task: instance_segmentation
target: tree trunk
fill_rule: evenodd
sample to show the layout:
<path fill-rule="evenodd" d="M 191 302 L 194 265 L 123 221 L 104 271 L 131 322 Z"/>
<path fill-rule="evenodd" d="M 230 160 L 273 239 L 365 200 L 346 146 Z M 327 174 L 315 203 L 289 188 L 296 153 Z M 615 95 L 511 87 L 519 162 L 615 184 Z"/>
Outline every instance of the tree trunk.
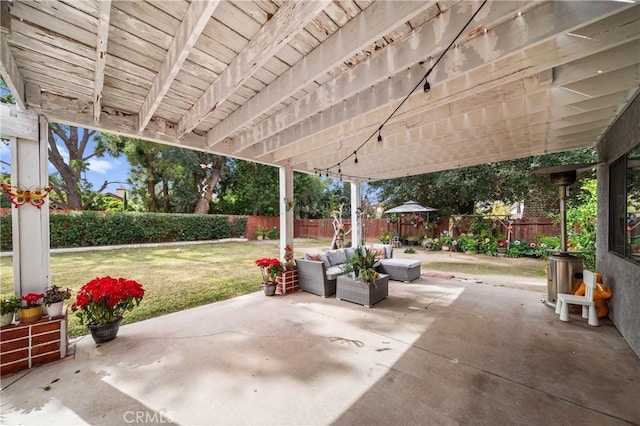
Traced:
<path fill-rule="evenodd" d="M 146 164 L 148 180 L 147 181 L 148 205 L 148 212 L 156 212 L 156 202 L 155 185 L 153 169 L 153 155 L 147 153 L 146 160 L 147 158 Z"/>
<path fill-rule="evenodd" d="M 207 189 L 204 194 L 198 198 L 198 200 L 196 204 L 194 214 L 207 214 L 209 209 L 209 203 L 211 199 L 216 186 L 221 176 L 221 170 L 217 169 L 213 170 L 211 175 L 209 178 Z"/>
<path fill-rule="evenodd" d="M 165 179 L 162 180 L 163 192 L 163 212 L 165 213 L 169 213 L 170 211 L 169 187 L 168 181 Z"/>

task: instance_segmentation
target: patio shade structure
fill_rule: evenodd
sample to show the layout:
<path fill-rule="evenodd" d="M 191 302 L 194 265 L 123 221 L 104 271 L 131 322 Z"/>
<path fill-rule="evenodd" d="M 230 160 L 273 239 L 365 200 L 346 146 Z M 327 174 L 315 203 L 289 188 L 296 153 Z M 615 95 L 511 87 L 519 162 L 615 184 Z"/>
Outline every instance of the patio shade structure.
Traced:
<path fill-rule="evenodd" d="M 429 207 L 425 207 L 420 205 L 415 201 L 407 201 L 401 205 L 387 210 L 383 213 L 387 214 L 391 214 L 414 213 L 427 213 L 437 211 L 437 209 Z"/>
<path fill-rule="evenodd" d="M 427 213 L 427 223 L 428 221 L 428 216 L 429 212 L 437 211 L 437 209 L 429 207 L 425 207 L 420 205 L 415 201 L 407 201 L 401 205 L 387 210 L 383 213 L 388 214 L 393 214 L 416 213 Z M 400 224 L 398 221 L 398 233 L 400 237 Z"/>
<path fill-rule="evenodd" d="M 348 181 L 388 179 L 541 154 L 594 146 L 637 90 L 640 79 L 640 3 L 606 1 L 489 1 L 483 6 L 481 1 L 217 1 L 125 1 L 93 0 L 73 2 L 53 0 L 43 1 L 1 1 L 0 72 L 19 106 L 46 117 L 51 122 L 75 125 L 311 173 L 321 171 Z M 428 77 L 429 91 L 421 86 L 379 131 L 381 123 L 445 52 Z M 13 118 L 7 111 L 0 116 L 3 127 Z M 365 145 L 357 149 L 372 133 L 380 134 Z M 464 27 L 481 5 L 483 9 Z"/>

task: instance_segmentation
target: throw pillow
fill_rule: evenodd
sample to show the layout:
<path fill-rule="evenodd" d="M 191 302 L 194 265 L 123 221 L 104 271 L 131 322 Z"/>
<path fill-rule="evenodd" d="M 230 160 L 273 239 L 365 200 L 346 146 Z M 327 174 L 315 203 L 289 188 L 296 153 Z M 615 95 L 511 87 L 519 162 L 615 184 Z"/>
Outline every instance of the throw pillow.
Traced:
<path fill-rule="evenodd" d="M 340 265 L 345 263 L 347 259 L 344 250 L 338 249 L 339 250 L 334 250 L 328 251 L 326 252 L 331 265 L 332 266 Z"/>

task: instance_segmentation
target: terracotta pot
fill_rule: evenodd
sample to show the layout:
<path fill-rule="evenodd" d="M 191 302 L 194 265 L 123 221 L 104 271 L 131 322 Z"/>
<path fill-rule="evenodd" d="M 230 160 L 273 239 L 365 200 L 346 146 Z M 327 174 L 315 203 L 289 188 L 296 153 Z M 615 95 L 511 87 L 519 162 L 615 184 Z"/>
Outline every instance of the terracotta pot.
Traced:
<path fill-rule="evenodd" d="M 41 304 L 36 306 L 23 308 L 22 307 L 20 315 L 20 323 L 30 323 L 38 321 L 42 316 L 42 308 Z"/>

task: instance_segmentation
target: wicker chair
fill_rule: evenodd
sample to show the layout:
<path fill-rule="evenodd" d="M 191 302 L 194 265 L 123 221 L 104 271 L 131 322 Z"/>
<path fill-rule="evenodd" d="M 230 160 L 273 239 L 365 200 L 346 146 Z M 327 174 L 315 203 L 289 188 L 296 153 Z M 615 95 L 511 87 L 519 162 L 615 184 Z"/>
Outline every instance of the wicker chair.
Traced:
<path fill-rule="evenodd" d="M 325 264 L 321 261 L 307 260 L 300 258 L 296 259 L 296 263 L 300 289 L 326 298 L 336 293 L 336 279 L 328 279 L 327 277 Z"/>

